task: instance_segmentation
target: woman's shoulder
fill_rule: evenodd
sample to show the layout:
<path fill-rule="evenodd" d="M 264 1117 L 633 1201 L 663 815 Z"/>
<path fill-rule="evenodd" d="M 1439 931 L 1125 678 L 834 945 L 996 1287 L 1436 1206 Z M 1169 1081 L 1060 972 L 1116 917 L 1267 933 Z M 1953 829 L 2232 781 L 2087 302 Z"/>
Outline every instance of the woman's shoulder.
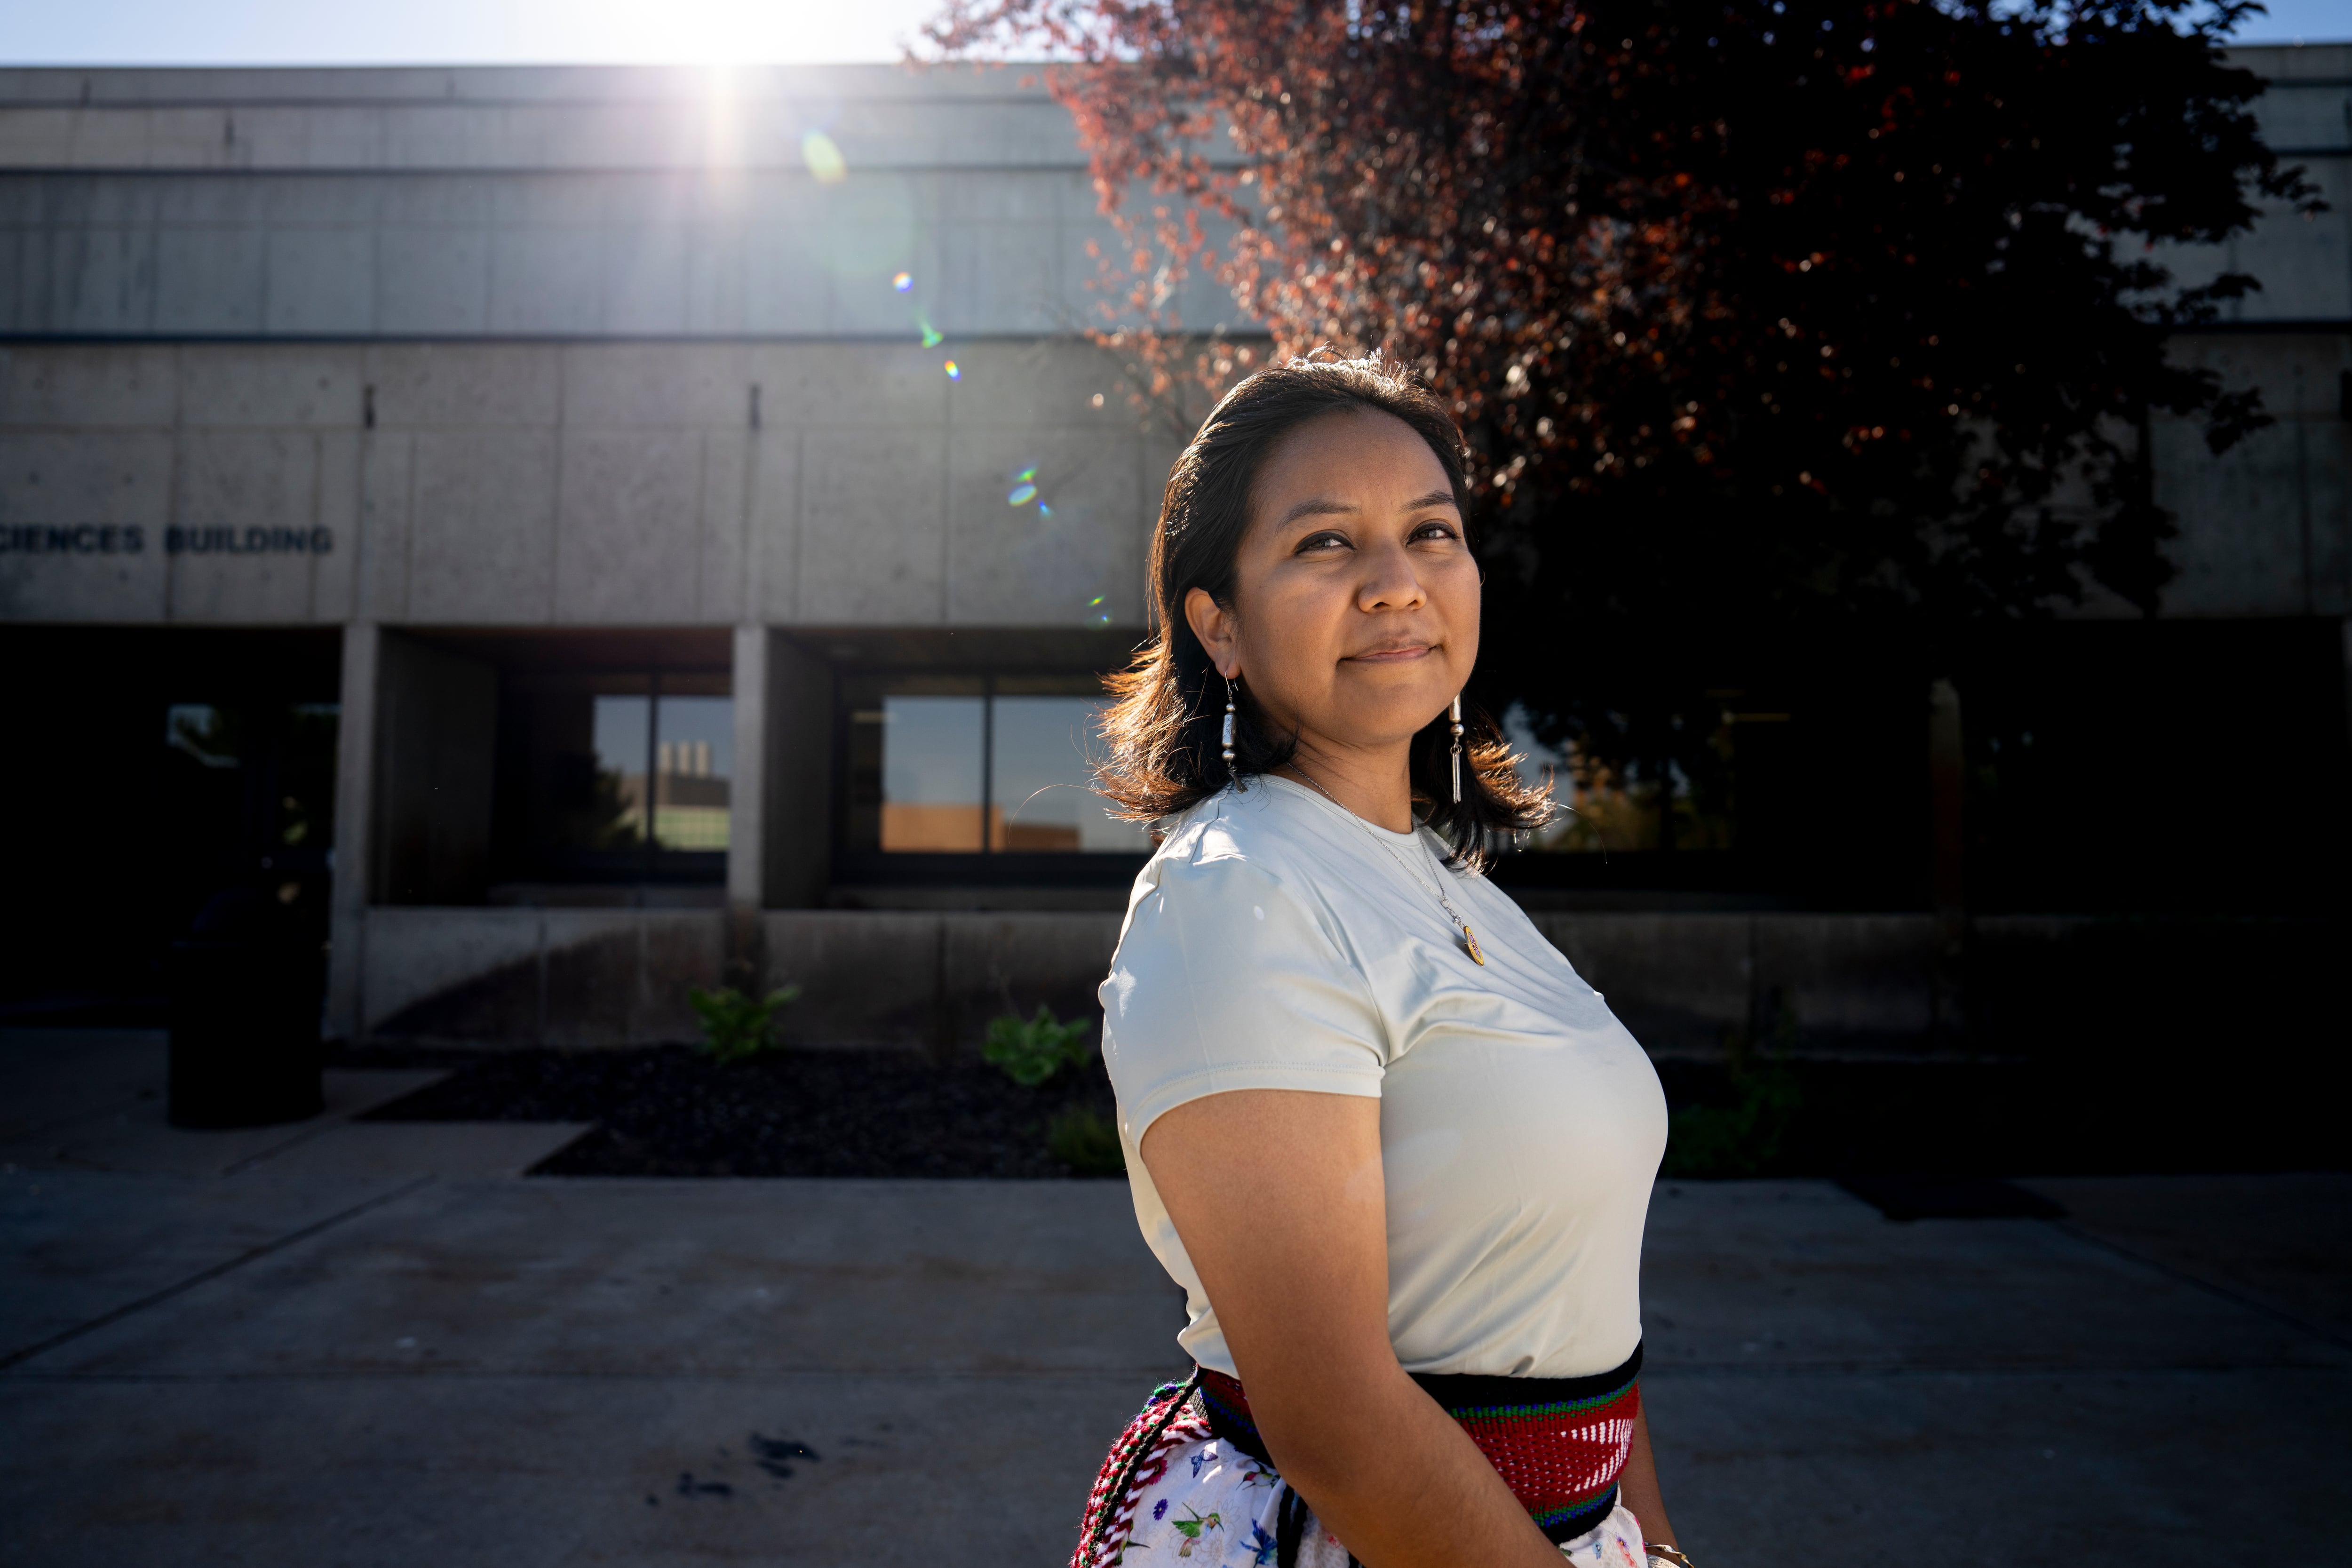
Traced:
<path fill-rule="evenodd" d="M 1314 1015 L 1360 1045 L 1373 1035 L 1376 1012 L 1349 931 L 1308 867 L 1314 849 L 1283 830 L 1282 804 L 1253 781 L 1252 787 L 1205 799 L 1175 822 L 1138 879 L 1101 994 L 1114 1030 L 1131 1047 L 1176 1028 L 1189 1051 L 1203 1037 L 1195 1024 L 1213 1014 L 1223 1021 L 1210 1033 L 1281 1051 L 1262 1037 L 1266 1018 Z M 1289 999 L 1286 1011 L 1267 1002 L 1277 993 Z"/>
<path fill-rule="evenodd" d="M 1341 926 L 1318 863 L 1328 862 L 1331 847 L 1315 843 L 1317 823 L 1265 780 L 1253 780 L 1245 789 L 1229 786 L 1198 803 L 1166 826 L 1164 837 L 1133 883 L 1121 944 L 1199 931 L 1199 921 L 1239 920 L 1244 927 L 1268 936 L 1268 920 L 1321 948 L 1341 946 Z"/>
<path fill-rule="evenodd" d="M 1160 885 L 1175 883 L 1208 889 L 1270 883 L 1301 895 L 1312 893 L 1316 857 L 1313 840 L 1317 823 L 1297 812 L 1273 783 L 1255 779 L 1245 788 L 1230 785 L 1195 805 L 1172 823 L 1144 872 Z"/>

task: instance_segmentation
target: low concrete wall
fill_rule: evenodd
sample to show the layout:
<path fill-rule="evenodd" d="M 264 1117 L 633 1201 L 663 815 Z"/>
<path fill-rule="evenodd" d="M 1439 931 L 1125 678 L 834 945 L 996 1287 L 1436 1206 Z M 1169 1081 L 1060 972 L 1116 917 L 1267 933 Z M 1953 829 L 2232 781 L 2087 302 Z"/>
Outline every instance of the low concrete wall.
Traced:
<path fill-rule="evenodd" d="M 1655 1055 L 1714 1058 L 1738 1031 L 1779 1033 L 1803 1054 L 1903 1056 L 1952 1047 L 1937 1024 L 1954 1011 L 1939 998 L 1939 924 L 1929 916 L 1542 912 L 1533 918 Z M 364 1016 L 368 1038 L 476 1044 L 622 1046 L 692 1040 L 697 1034 L 686 991 L 719 984 L 728 958 L 726 916 L 718 910 L 374 908 L 366 920 Z M 1116 944 L 1120 917 L 1104 912 L 772 910 L 761 916 L 751 962 L 761 989 L 798 984 L 802 997 L 781 1018 L 784 1038 L 805 1047 L 917 1047 L 942 1055 L 976 1048 L 991 1017 L 1047 1005 L 1060 1017 L 1091 1016 Z M 2021 931 L 2009 940 L 2032 945 L 2055 938 Z"/>
<path fill-rule="evenodd" d="M 2156 1063 L 2222 1047 L 2289 1051 L 2343 1032 L 2329 978 L 2347 942 L 2341 921 L 2000 916 L 1958 926 L 1924 915 L 1540 912 L 1532 917 L 1656 1057 L 1714 1060 L 1734 1037 L 1778 1040 L 1800 1057 L 1893 1059 L 1966 1052 Z M 366 1038 L 426 1043 L 610 1047 L 691 1041 L 697 1033 L 686 992 L 719 984 L 730 959 L 727 914 L 712 910 L 372 908 L 364 919 L 363 1007 Z M 737 938 L 761 989 L 797 983 L 803 995 L 782 1017 L 784 1037 L 804 1047 L 919 1048 L 941 1056 L 977 1049 L 989 1020 L 1008 1010 L 1090 1018 L 1116 943 L 1120 917 L 1104 912 L 769 910 Z"/>
<path fill-rule="evenodd" d="M 1654 1056 L 1717 1058 L 1735 1034 L 1779 1037 L 1801 1055 L 1908 1056 L 1952 1047 L 1938 1022 L 1957 1016 L 1940 961 L 1948 940 L 1943 923 L 1927 915 L 1541 912 L 1530 916 Z"/>
<path fill-rule="evenodd" d="M 362 969 L 362 1026 L 369 1039 L 476 1045 L 628 1046 L 692 1039 L 697 1026 L 686 999 L 688 987 L 719 984 L 725 953 L 725 915 L 707 910 L 377 907 L 366 912 Z"/>
<path fill-rule="evenodd" d="M 1097 1016 L 1096 988 L 1109 968 L 1122 917 L 1101 912 L 945 912 L 813 910 L 768 912 L 763 921 L 765 984 L 800 984 L 803 995 L 783 1020 L 785 1038 L 814 1045 L 919 1046 L 940 1052 L 978 1047 L 989 1019 L 1011 1010 L 1026 1016 L 1044 1004 L 1062 1017 Z"/>

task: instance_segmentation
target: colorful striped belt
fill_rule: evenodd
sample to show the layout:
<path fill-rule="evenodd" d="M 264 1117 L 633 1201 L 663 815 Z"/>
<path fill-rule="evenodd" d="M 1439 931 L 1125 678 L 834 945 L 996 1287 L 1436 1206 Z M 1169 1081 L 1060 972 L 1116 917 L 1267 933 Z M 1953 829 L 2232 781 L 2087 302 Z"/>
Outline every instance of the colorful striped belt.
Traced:
<path fill-rule="evenodd" d="M 1637 1383 L 1643 1352 L 1638 1344 L 1624 1364 L 1605 1373 L 1571 1379 L 1412 1374 L 1417 1384 L 1459 1422 L 1548 1538 L 1558 1543 L 1580 1536 L 1606 1519 L 1615 1504 L 1618 1480 L 1630 1454 L 1634 1419 L 1641 1406 Z M 1268 1467 L 1276 1468 L 1253 1420 L 1242 1384 L 1230 1375 L 1202 1368 L 1198 1391 L 1214 1436 Z"/>

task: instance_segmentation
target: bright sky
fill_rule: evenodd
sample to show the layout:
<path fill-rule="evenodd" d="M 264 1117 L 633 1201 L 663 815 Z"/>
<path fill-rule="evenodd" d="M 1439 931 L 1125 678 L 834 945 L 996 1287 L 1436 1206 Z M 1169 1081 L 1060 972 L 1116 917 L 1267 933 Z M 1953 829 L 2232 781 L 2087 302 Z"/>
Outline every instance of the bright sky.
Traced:
<path fill-rule="evenodd" d="M 764 62 L 793 63 L 897 59 L 904 40 L 943 7 L 932 0 L 396 0 L 367 5 L 346 0 L 0 0 L 0 64 L 186 65 Z M 2245 41 L 2352 40 L 2352 0 L 2271 0 L 2271 14 L 2241 29 Z"/>
<path fill-rule="evenodd" d="M 770 62 L 798 63 L 897 60 L 906 39 L 945 6 L 934 0 L 395 0 L 366 5 L 348 0 L 0 0 L 0 64 L 201 65 Z"/>

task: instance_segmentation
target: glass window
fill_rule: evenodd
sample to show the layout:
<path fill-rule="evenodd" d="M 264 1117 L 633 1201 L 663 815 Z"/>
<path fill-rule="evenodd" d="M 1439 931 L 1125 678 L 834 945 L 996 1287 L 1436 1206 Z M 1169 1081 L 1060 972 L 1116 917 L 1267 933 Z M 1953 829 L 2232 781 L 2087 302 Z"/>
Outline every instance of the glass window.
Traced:
<path fill-rule="evenodd" d="M 658 848 L 722 852 L 729 845 L 734 721 L 731 697 L 670 693 L 666 691 L 656 700 L 656 780 L 653 836 Z"/>
<path fill-rule="evenodd" d="M 240 764 L 239 744 L 233 715 L 227 710 L 208 704 L 184 703 L 168 705 L 166 711 L 166 742 L 207 768 L 235 768 Z"/>
<path fill-rule="evenodd" d="M 1676 747 L 1682 754 L 1642 757 L 1629 764 L 1612 763 L 1588 754 L 1573 739 L 1556 748 L 1538 740 L 1526 708 L 1515 701 L 1502 717 L 1502 729 L 1517 758 L 1517 770 L 1525 783 L 1534 784 L 1549 773 L 1560 811 L 1551 823 L 1529 836 L 1518 847 L 1536 852 L 1619 854 L 1649 850 L 1728 848 L 1733 836 L 1727 798 L 1732 721 L 1746 716 L 1725 713 L 1712 730 L 1689 729 L 1690 742 L 1681 744 L 1686 729 L 1679 714 L 1655 729 L 1657 747 Z"/>
<path fill-rule="evenodd" d="M 501 684 L 498 877 L 508 880 L 624 881 L 716 878 L 730 837 L 734 725 L 729 677 L 719 673 L 526 670 L 511 673 Z"/>
<path fill-rule="evenodd" d="M 984 698 L 935 695 L 886 695 L 880 703 L 883 789 L 880 826 L 880 847 L 890 852 L 974 851 L 982 848 Z"/>
<path fill-rule="evenodd" d="M 983 676 L 912 674 L 858 678 L 846 683 L 849 847 L 894 853 L 1149 853 L 1149 835 L 1138 826 L 1112 821 L 1092 788 L 1093 761 L 1103 748 L 1097 725 L 1108 701 L 1093 676 Z"/>
<path fill-rule="evenodd" d="M 1142 826 L 1112 819 L 1093 786 L 1094 766 L 1105 750 L 1098 724 L 1110 701 L 1097 691 L 1094 694 L 1034 693 L 1000 689 L 992 699 L 990 847 L 995 850 L 1148 854 L 1151 845 Z"/>
<path fill-rule="evenodd" d="M 650 734 L 652 699 L 642 695 L 592 695 L 593 785 L 584 801 L 577 801 L 564 840 L 579 847 L 599 849 L 622 848 L 640 843 L 644 837 L 646 755 Z"/>

